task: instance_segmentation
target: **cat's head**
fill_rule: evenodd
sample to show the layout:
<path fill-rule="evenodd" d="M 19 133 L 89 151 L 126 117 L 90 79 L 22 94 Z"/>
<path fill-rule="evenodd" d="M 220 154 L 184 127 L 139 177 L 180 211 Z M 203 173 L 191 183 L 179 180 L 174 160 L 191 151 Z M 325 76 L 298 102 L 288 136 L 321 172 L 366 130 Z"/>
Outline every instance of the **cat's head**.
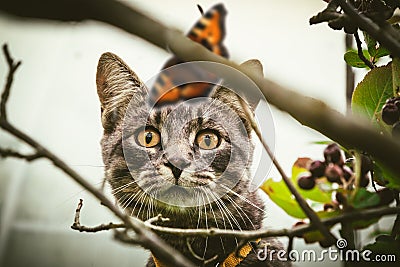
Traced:
<path fill-rule="evenodd" d="M 97 89 L 101 104 L 104 135 L 102 140 L 103 158 L 106 170 L 106 177 L 112 186 L 113 192 L 123 207 L 129 206 L 133 211 L 138 203 L 157 201 L 159 205 L 174 206 L 196 206 L 222 198 L 228 193 L 240 194 L 248 188 L 250 182 L 249 169 L 252 160 L 253 146 L 251 142 L 251 126 L 246 116 L 243 103 L 235 92 L 225 88 L 216 86 L 209 97 L 198 98 L 175 104 L 152 108 L 148 100 L 149 93 L 147 88 L 130 68 L 118 57 L 111 53 L 105 53 L 100 57 L 97 73 Z"/>

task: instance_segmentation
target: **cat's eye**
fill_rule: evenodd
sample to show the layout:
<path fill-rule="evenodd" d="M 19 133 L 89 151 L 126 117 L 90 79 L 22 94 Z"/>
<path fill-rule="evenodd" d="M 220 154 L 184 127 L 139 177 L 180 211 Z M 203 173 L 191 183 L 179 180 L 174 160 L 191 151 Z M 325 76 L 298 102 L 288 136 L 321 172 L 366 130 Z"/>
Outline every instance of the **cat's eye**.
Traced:
<path fill-rule="evenodd" d="M 146 147 L 148 148 L 153 147 L 159 144 L 161 139 L 160 136 L 159 132 L 155 129 L 150 128 L 146 128 L 138 132 L 137 136 L 136 134 L 136 139 L 137 141 L 141 146 Z"/>
<path fill-rule="evenodd" d="M 204 130 L 200 132 L 199 132 L 196 137 L 196 142 L 201 149 L 209 150 L 212 149 L 216 148 L 220 143 L 220 138 L 214 131 L 210 130 Z"/>

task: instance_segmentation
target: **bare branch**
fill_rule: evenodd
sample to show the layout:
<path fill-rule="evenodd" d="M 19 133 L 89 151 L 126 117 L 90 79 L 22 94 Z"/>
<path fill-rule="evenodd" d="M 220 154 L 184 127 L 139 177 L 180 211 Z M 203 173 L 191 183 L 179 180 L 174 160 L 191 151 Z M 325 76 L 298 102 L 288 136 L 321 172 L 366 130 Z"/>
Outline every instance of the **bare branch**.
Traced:
<path fill-rule="evenodd" d="M 38 152 L 28 155 L 22 154 L 13 150 L 9 149 L 4 149 L 0 148 L 0 157 L 4 158 L 8 157 L 12 157 L 16 158 L 23 159 L 29 162 L 43 157 L 43 155 L 42 154 Z"/>
<path fill-rule="evenodd" d="M 372 62 L 371 62 L 364 56 L 362 47 L 362 43 L 359 36 L 358 32 L 357 31 L 354 33 L 355 41 L 356 39 L 357 49 L 357 53 L 360 59 L 371 69 L 375 68 L 375 67 Z"/>
<path fill-rule="evenodd" d="M 105 206 L 123 221 L 127 229 L 131 229 L 137 233 L 138 237 L 144 245 L 152 251 L 158 258 L 171 265 L 185 267 L 189 266 L 194 267 L 194 265 L 189 261 L 179 252 L 169 246 L 166 242 L 155 235 L 146 227 L 142 221 L 134 217 L 131 217 L 119 210 L 102 192 L 98 190 L 85 179 L 58 157 L 35 140 L 8 122 L 5 111 L 6 111 L 6 104 L 9 96 L 13 78 L 16 69 L 18 68 L 19 64 L 13 64 L 13 60 L 8 52 L 7 47 L 5 46 L 4 51 L 10 70 L 6 86 L 1 99 L 1 112 L 0 128 L 8 132 L 33 148 L 38 153 L 49 160 L 58 168 L 96 197 Z"/>
<path fill-rule="evenodd" d="M 318 229 L 314 224 L 306 224 L 290 229 L 281 229 L 277 230 L 267 229 L 262 229 L 247 231 L 243 231 L 220 229 L 213 228 L 205 229 L 188 229 L 165 227 L 151 224 L 158 221 L 167 221 L 169 218 L 163 218 L 161 214 L 146 221 L 148 228 L 158 233 L 171 234 L 183 237 L 203 237 L 212 236 L 231 237 L 235 237 L 243 241 L 251 241 L 260 238 L 286 236 L 290 238 L 295 237 L 299 237 L 308 232 Z M 395 207 L 382 207 L 351 211 L 331 218 L 321 219 L 321 222 L 327 227 L 331 227 L 338 223 L 348 222 L 347 223 L 358 221 L 367 220 L 376 218 L 380 218 L 384 216 L 400 214 L 400 206 Z M 123 223 L 117 228 L 124 228 Z M 78 219 L 74 221 L 79 223 L 79 219 Z M 134 244 L 138 244 L 136 240 Z"/>
<path fill-rule="evenodd" d="M 273 163 L 280 174 L 282 178 L 289 190 L 293 195 L 301 208 L 310 220 L 313 225 L 325 236 L 327 242 L 331 244 L 335 244 L 337 239 L 322 222 L 314 210 L 310 207 L 306 201 L 302 196 L 297 190 L 293 184 L 291 180 L 286 174 L 268 145 L 265 141 L 252 114 L 247 105 L 242 99 L 239 99 L 248 119 L 251 123 L 251 125 Z"/>
<path fill-rule="evenodd" d="M 213 228 L 207 229 L 189 229 L 173 228 L 153 225 L 149 228 L 158 233 L 171 234 L 183 237 L 196 236 L 205 237 L 210 236 L 233 237 L 246 241 L 256 240 L 258 238 L 277 237 L 281 236 L 292 237 L 300 237 L 304 234 L 311 231 L 317 230 L 316 226 L 312 224 L 306 224 L 290 229 L 281 229 L 277 230 L 267 229 L 263 229 L 248 231 L 240 231 L 220 229 Z M 338 223 L 360 221 L 383 217 L 389 215 L 400 214 L 400 207 L 381 207 L 377 208 L 373 208 L 364 210 L 358 210 L 342 214 L 331 218 L 321 219 L 322 223 L 327 226 L 330 227 Z"/>
<path fill-rule="evenodd" d="M 83 204 L 83 199 L 80 199 L 75 214 L 74 222 L 72 226 L 71 225 L 71 229 L 80 231 L 81 232 L 89 232 L 93 233 L 95 232 L 111 230 L 111 229 L 124 228 L 126 229 L 126 225 L 122 223 L 118 224 L 113 223 L 103 224 L 94 227 L 90 227 L 81 225 L 80 220 L 80 214 Z"/>
<path fill-rule="evenodd" d="M 6 1 L 0 2 L 0 9 L 12 14 L 28 17 L 46 18 L 67 21 L 80 21 L 86 19 L 92 19 L 104 22 L 117 27 L 138 36 L 167 51 L 171 51 L 184 61 L 210 61 L 225 64 L 241 71 L 248 75 L 258 86 L 268 101 L 279 109 L 287 112 L 301 123 L 316 130 L 344 146 L 366 152 L 371 155 L 394 173 L 400 173 L 400 165 L 397 160 L 400 156 L 400 143 L 392 138 L 380 135 L 378 131 L 365 122 L 350 116 L 345 117 L 322 102 L 302 95 L 293 90 L 284 87 L 271 80 L 260 78 L 256 74 L 242 68 L 238 65 L 209 51 L 201 45 L 190 40 L 177 30 L 169 28 L 146 16 L 130 6 L 126 6 L 121 2 L 105 0 L 59 1 L 55 4 L 50 1 L 37 1 L 34 6 L 29 0 L 20 0 L 18 1 Z M 377 40 L 384 46 L 389 49 L 393 48 L 392 52 L 400 51 L 399 41 L 394 41 L 394 46 L 390 47 L 383 41 L 371 34 Z M 374 31 L 378 30 L 375 24 Z M 81 11 L 76 14 L 76 10 Z"/>
<path fill-rule="evenodd" d="M 3 52 L 7 61 L 8 66 L 9 70 L 6 83 L 1 96 L 0 109 L 0 123 L 8 118 L 7 117 L 6 108 L 6 104 L 8 100 L 12 83 L 13 81 L 13 77 L 15 72 L 21 64 L 21 60 L 16 63 L 14 63 L 14 61 L 10 55 L 8 48 L 8 47 L 5 43 L 3 46 Z"/>
<path fill-rule="evenodd" d="M 382 20 L 381 25 L 375 24 L 371 19 L 360 13 L 353 7 L 349 1 L 345 0 L 335 0 L 343 9 L 346 14 L 355 22 L 360 29 L 366 31 L 376 40 L 383 46 L 391 51 L 394 56 L 400 57 L 400 34 L 392 28 L 390 24 Z"/>
<path fill-rule="evenodd" d="M 115 230 L 114 233 L 114 238 L 120 241 L 121 242 L 132 245 L 140 245 L 146 248 L 148 248 L 145 243 L 144 243 L 137 237 L 130 237 L 127 232 L 128 231 L 121 231 Z"/>
<path fill-rule="evenodd" d="M 352 111 L 351 110 L 351 101 L 355 83 L 355 75 L 352 66 L 351 66 L 346 63 L 344 63 L 346 67 L 346 114 L 350 115 Z M 351 49 L 353 44 L 353 40 L 352 35 L 346 33 L 345 40 L 346 51 Z"/>
<path fill-rule="evenodd" d="M 162 214 L 158 214 L 158 215 L 145 221 L 144 224 L 148 227 L 150 228 L 151 226 L 152 225 L 157 222 L 167 222 L 171 220 L 168 218 L 164 218 L 163 219 Z"/>

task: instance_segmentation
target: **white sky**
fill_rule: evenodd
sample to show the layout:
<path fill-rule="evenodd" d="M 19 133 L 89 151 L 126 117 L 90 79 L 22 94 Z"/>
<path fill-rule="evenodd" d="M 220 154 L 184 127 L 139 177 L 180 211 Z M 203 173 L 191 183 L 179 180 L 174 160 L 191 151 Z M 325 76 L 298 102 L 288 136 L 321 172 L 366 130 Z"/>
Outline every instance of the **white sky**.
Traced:
<path fill-rule="evenodd" d="M 0 14 L 0 44 L 7 42 L 12 55 L 17 59 L 23 59 L 23 64 L 16 75 L 9 106 L 9 116 L 12 122 L 52 150 L 94 184 L 100 184 L 102 177 L 102 163 L 99 142 L 102 132 L 99 106 L 95 84 L 95 74 L 98 59 L 103 52 L 109 51 L 118 55 L 145 81 L 155 74 L 170 55 L 138 38 L 107 25 L 91 21 L 75 24 L 48 23 L 43 21 L 26 21 Z M 73 219 L 74 210 L 79 198 L 86 199 L 82 219 L 85 224 L 94 225 L 112 220 L 112 216 L 95 200 L 46 161 L 41 161 L 30 164 L 15 160 L 0 161 L 0 266 L 2 260 L 15 266 L 23 266 L 28 263 L 32 266 L 70 266 L 77 264 L 81 266 L 107 266 L 118 260 L 120 266 L 142 266 L 148 255 L 141 250 L 129 248 L 115 243 L 110 234 L 88 235 L 72 232 L 69 228 Z M 251 58 L 257 58 L 263 63 L 265 75 L 306 95 L 320 99 L 341 112 L 345 110 L 345 67 L 343 59 L 344 47 L 344 35 L 340 32 L 329 29 L 327 25 L 310 26 L 307 19 L 324 8 L 326 2 L 305 0 L 301 1 L 233 1 L 223 1 L 228 11 L 226 26 L 227 32 L 225 43 L 233 60 L 239 63 Z M 322 146 L 310 145 L 311 141 L 327 140 L 323 136 L 301 125 L 283 113 L 273 109 L 276 140 L 276 155 L 288 173 L 296 157 L 307 156 L 317 159 L 322 157 Z M 198 3 L 206 10 L 217 2 L 211 1 L 170 1 L 126 1 L 138 7 L 161 22 L 186 32 L 199 17 Z M 290 227 L 294 221 L 270 202 L 267 222 L 273 228 Z M 1 132 L 0 141 L 2 146 L 28 151 L 20 142 Z M 7 70 L 4 57 L 0 55 L 0 78 L 3 82 Z M 79 262 L 73 254 L 81 250 Z M 279 177 L 274 169 L 269 177 Z"/>

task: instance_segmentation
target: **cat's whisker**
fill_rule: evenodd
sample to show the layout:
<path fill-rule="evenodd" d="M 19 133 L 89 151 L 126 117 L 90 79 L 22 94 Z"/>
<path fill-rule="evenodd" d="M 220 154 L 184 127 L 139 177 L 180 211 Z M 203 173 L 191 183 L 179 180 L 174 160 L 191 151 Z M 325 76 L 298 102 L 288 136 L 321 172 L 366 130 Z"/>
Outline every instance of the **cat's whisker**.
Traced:
<path fill-rule="evenodd" d="M 241 218 L 244 224 L 247 226 L 246 220 L 245 220 L 241 214 L 243 214 L 247 219 L 250 223 L 252 226 L 254 230 L 255 228 L 255 227 L 253 223 L 250 219 L 247 214 L 243 209 L 243 208 L 238 205 L 229 195 L 226 195 L 229 201 L 230 201 Z"/>
<path fill-rule="evenodd" d="M 207 191 L 208 190 L 204 190 L 205 195 L 207 199 L 208 203 L 209 206 L 215 222 L 216 226 L 216 228 L 219 228 L 217 220 L 215 215 L 214 210 L 212 206 L 212 201 L 211 203 L 209 196 L 207 195 L 209 195 Z"/>
<path fill-rule="evenodd" d="M 201 219 L 202 211 L 201 207 L 200 202 L 201 201 L 199 195 L 201 194 L 198 192 L 196 192 L 197 194 L 198 203 L 197 207 L 198 205 L 198 219 L 196 228 L 199 229 Z"/>
<path fill-rule="evenodd" d="M 131 215 L 131 217 L 134 212 L 136 208 L 136 206 L 139 202 L 140 204 L 140 206 L 138 211 L 135 216 L 138 217 L 139 217 L 141 210 L 144 204 L 144 201 L 146 197 L 147 193 L 145 191 L 141 191 L 141 195 L 140 196 L 135 204 L 135 205 L 132 211 Z"/>
<path fill-rule="evenodd" d="M 126 184 L 116 188 L 111 191 L 113 194 L 116 194 L 123 190 L 131 185 L 136 183 L 136 181 L 132 181 L 134 182 L 130 182 Z"/>
<path fill-rule="evenodd" d="M 218 227 L 219 229 L 219 227 L 214 211 L 212 207 L 212 204 L 209 199 L 208 196 L 207 192 L 205 191 L 207 198 L 209 202 L 210 207 L 213 214 L 217 229 Z M 221 244 L 221 246 L 225 254 L 225 249 L 224 244 L 222 238 L 223 237 L 219 237 Z M 216 200 L 215 202 L 216 204 L 218 209 L 220 210 L 220 206 L 218 202 Z M 226 226 L 224 216 L 222 216 L 223 222 L 225 228 L 226 230 Z M 211 194 L 212 196 L 212 193 L 210 189 L 206 190 L 209 191 Z"/>
<path fill-rule="evenodd" d="M 203 207 L 204 207 L 205 221 L 206 228 L 208 231 L 208 220 L 207 211 L 207 207 L 205 203 L 205 200 L 203 195 L 206 195 L 206 193 L 203 189 L 204 194 L 201 194 Z M 205 246 L 203 254 L 203 258 L 205 258 L 207 250 L 208 242 L 208 235 L 205 240 Z"/>
<path fill-rule="evenodd" d="M 234 223 L 236 225 L 237 229 L 242 230 L 242 229 L 238 221 L 237 221 L 235 217 L 224 202 L 222 201 L 221 200 L 221 204 L 224 206 L 227 213 Z"/>
<path fill-rule="evenodd" d="M 130 194 L 129 198 L 125 200 L 124 201 L 124 202 L 120 204 L 121 207 L 124 212 L 125 212 L 125 210 L 132 202 L 138 194 L 139 192 L 134 193 L 136 194 L 131 193 L 133 194 Z"/>
<path fill-rule="evenodd" d="M 252 202 L 246 198 L 239 194 L 234 191 L 228 187 L 222 184 L 219 186 L 223 186 L 222 187 L 230 192 L 236 196 L 240 198 L 247 203 L 251 205 L 261 211 L 264 212 L 264 210 L 256 205 Z"/>
<path fill-rule="evenodd" d="M 228 220 L 228 222 L 231 228 L 231 230 L 234 230 L 233 224 L 232 224 L 230 216 L 228 216 L 230 214 L 229 210 L 225 203 L 223 202 L 221 198 L 220 198 L 214 193 L 210 190 L 211 193 L 214 194 L 217 200 L 221 205 L 222 209 L 221 211 L 224 213 Z M 236 237 L 234 238 L 236 245 L 237 247 L 239 243 L 238 242 L 238 241 Z M 226 210 L 228 212 L 228 215 L 225 211 Z"/>

